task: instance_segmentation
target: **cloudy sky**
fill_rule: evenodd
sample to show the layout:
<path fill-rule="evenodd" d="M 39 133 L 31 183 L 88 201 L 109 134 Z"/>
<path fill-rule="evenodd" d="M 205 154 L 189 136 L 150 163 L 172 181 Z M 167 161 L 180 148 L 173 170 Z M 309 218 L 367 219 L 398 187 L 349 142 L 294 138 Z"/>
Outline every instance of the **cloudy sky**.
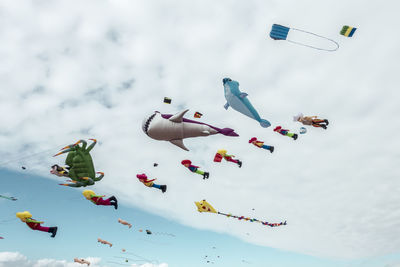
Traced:
<path fill-rule="evenodd" d="M 399 264 L 400 222 L 398 185 L 400 152 L 398 107 L 399 39 L 395 34 L 400 22 L 397 18 L 399 4 L 395 1 L 327 1 L 140 1 L 81 1 L 77 3 L 42 0 L 20 1 L 2 0 L 0 4 L 0 138 L 1 194 L 16 195 L 17 181 L 22 194 L 43 194 L 36 181 L 51 191 L 47 198 L 55 198 L 53 205 L 33 206 L 42 202 L 0 203 L 4 220 L 13 219 L 15 209 L 35 210 L 34 217 L 61 225 L 56 219 L 75 211 L 67 210 L 52 219 L 53 206 L 63 200 L 57 194 L 73 199 L 82 214 L 87 207 L 101 214 L 112 212 L 106 207 L 89 206 L 80 195 L 81 190 L 57 186 L 61 179 L 49 176 L 49 166 L 55 163 L 62 164 L 65 157 L 51 158 L 60 148 L 81 139 L 96 138 L 99 142 L 92 152 L 96 170 L 105 172 L 106 177 L 92 188 L 100 194 L 115 195 L 127 211 L 131 209 L 141 216 L 149 216 L 161 228 L 165 219 L 173 225 L 173 230 L 186 229 L 195 236 L 206 236 L 208 241 L 220 237 L 241 247 L 245 256 L 254 249 L 260 253 L 249 255 L 256 260 L 241 258 L 256 266 L 262 266 L 263 253 L 284 253 L 296 263 L 307 258 L 322 259 L 318 266 L 325 266 L 340 261 L 380 267 Z M 196 111 L 203 113 L 202 121 L 216 126 L 233 128 L 241 137 L 212 136 L 185 140 L 189 153 L 169 143 L 150 139 L 141 130 L 141 121 L 155 110 L 172 114 L 188 108 L 188 118 Z M 339 50 L 332 52 L 319 51 L 272 39 L 267 36 L 273 23 L 306 30 L 334 39 L 340 44 Z M 261 128 L 258 123 L 231 109 L 226 112 L 222 81 L 225 76 L 240 82 L 240 86 L 261 116 L 273 123 L 271 128 Z M 295 141 L 271 131 L 277 124 L 298 132 L 301 125 L 291 120 L 298 112 L 330 119 L 329 130 L 310 128 Z M 272 221 L 288 220 L 288 226 L 271 228 L 214 215 L 197 213 L 193 202 L 206 198 L 217 210 Z M 32 265 L 47 257 L 71 263 L 71 258 L 62 258 L 61 254 L 41 252 L 32 258 L 28 248 L 9 250 L 7 238 L 2 241 L 0 258 L 26 261 Z M 169 187 L 165 194 L 141 185 L 134 176 L 143 172 Z M 216 151 L 223 148 L 243 161 L 243 168 L 225 162 L 218 164 L 212 161 Z M 179 162 L 187 158 L 211 173 L 209 181 L 189 172 Z M 272 154 L 248 144 L 248 140 L 254 136 L 276 147 Z M 22 243 L 29 229 L 16 220 L 16 228 L 11 231 L 14 240 Z M 344 24 L 359 28 L 352 39 L 338 34 Z M 177 246 L 196 248 L 196 240 L 188 238 Z M 172 257 L 154 264 L 183 265 Z M 85 257 L 101 258 L 102 252 L 92 252 Z M 0 229 L 3 237 L 11 224 L 4 224 Z M 172 105 L 162 103 L 165 96 L 172 98 Z M 233 266 L 226 262 L 219 261 L 220 266 Z M 65 246 L 72 246 L 74 241 L 68 239 Z M 277 260 L 273 266 L 288 264 Z M 28 166 L 25 172 L 20 171 L 20 165 Z M 56 239 L 67 238 L 60 232 Z M 44 235 L 34 232 L 31 237 Z M 6 177 L 17 177 L 11 182 Z"/>

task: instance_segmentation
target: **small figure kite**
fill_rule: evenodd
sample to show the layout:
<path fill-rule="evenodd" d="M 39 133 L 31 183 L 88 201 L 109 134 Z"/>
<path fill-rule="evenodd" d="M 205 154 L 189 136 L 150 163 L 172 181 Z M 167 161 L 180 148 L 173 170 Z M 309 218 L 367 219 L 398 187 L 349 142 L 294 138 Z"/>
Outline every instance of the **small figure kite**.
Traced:
<path fill-rule="evenodd" d="M 99 243 L 110 245 L 108 246 L 112 247 L 112 243 L 109 242 L 105 240 L 103 240 L 99 238 L 98 237 L 98 242 L 101 242 Z"/>
<path fill-rule="evenodd" d="M 133 227 L 131 226 L 133 225 L 128 222 L 119 218 L 118 221 L 120 223 L 124 225 L 126 225 L 130 228 Z"/>
<path fill-rule="evenodd" d="M 314 127 L 320 127 L 326 130 L 327 129 L 327 125 L 329 125 L 329 121 L 326 119 L 318 119 L 317 116 L 305 116 L 301 113 L 300 113 L 292 118 L 294 119 L 292 120 L 300 122 L 304 125 L 311 125 Z"/>
<path fill-rule="evenodd" d="M 270 153 L 273 153 L 274 151 L 274 146 L 272 146 L 264 145 L 264 142 L 258 140 L 256 139 L 258 138 L 254 137 L 250 139 L 249 142 L 250 143 L 260 148 L 262 148 L 270 151 Z"/>
<path fill-rule="evenodd" d="M 348 37 L 352 37 L 355 32 L 357 29 L 357 28 L 345 25 L 346 26 L 343 26 L 340 32 L 340 34 L 345 36 Z"/>
<path fill-rule="evenodd" d="M 88 201 L 89 200 L 96 205 L 103 205 L 108 206 L 112 205 L 116 210 L 118 207 L 118 202 L 115 196 L 112 196 L 105 200 L 102 198 L 106 196 L 104 195 L 96 195 L 94 191 L 90 190 L 84 190 L 82 193 L 85 197 Z"/>
<path fill-rule="evenodd" d="M 239 88 L 239 83 L 229 78 L 223 78 L 224 93 L 227 103 L 223 106 L 226 110 L 230 107 L 235 110 L 259 122 L 262 127 L 266 128 L 271 125 L 269 121 L 261 118 L 258 113 L 247 98 L 248 94 L 240 91 Z"/>
<path fill-rule="evenodd" d="M 208 172 L 204 172 L 198 169 L 199 168 L 201 167 L 193 165 L 192 166 L 192 162 L 189 160 L 184 160 L 180 163 L 183 165 L 187 168 L 192 172 L 199 174 L 203 176 L 203 179 L 207 179 L 209 178 L 209 174 Z"/>
<path fill-rule="evenodd" d="M 273 24 L 269 35 L 272 39 L 277 40 L 285 40 L 292 43 L 300 45 L 319 50 L 328 51 L 333 52 L 331 51 L 335 51 L 339 48 L 339 44 L 335 41 L 326 37 L 318 35 L 314 33 L 298 29 L 292 28 L 291 28 L 277 24 Z M 322 48 L 311 45 L 293 40 L 287 39 L 290 30 L 304 33 L 307 35 L 315 36 L 319 38 L 327 40 L 331 42 L 335 45 L 335 48 L 327 49 L 329 48 Z"/>
<path fill-rule="evenodd" d="M 281 129 L 283 128 L 280 126 L 278 126 L 273 130 L 281 134 L 282 135 L 290 137 L 294 139 L 295 141 L 298 137 L 299 136 L 295 133 L 290 133 L 289 130 L 285 129 Z"/>
<path fill-rule="evenodd" d="M 53 165 L 49 173 L 62 177 L 69 177 L 72 183 L 68 184 L 59 184 L 61 185 L 73 187 L 77 187 L 94 185 L 96 181 L 100 181 L 104 177 L 104 173 L 98 172 L 101 176 L 96 177 L 96 174 L 90 152 L 97 143 L 97 139 L 88 139 L 94 141 L 90 146 L 86 148 L 87 144 L 86 140 L 80 140 L 74 144 L 69 145 L 61 149 L 62 151 L 54 155 L 54 157 L 68 152 L 67 159 L 66 157 L 65 164 L 69 166 L 64 168 L 57 165 Z M 82 146 L 78 145 L 82 142 Z"/>
<path fill-rule="evenodd" d="M 82 259 L 74 258 L 74 262 L 82 264 L 87 264 L 88 267 L 90 264 L 90 262 L 85 260 L 86 259 Z"/>
<path fill-rule="evenodd" d="M 183 143 L 183 139 L 187 138 L 220 134 L 227 136 L 238 136 L 233 129 L 227 128 L 220 129 L 211 125 L 196 121 L 183 118 L 184 114 L 189 110 L 187 109 L 174 115 L 168 114 L 161 114 L 160 112 L 156 112 L 143 120 L 142 129 L 151 139 L 168 141 L 184 150 L 188 150 Z"/>
<path fill-rule="evenodd" d="M 1 198 L 4 198 L 10 200 L 15 201 L 18 199 L 14 197 L 11 197 L 0 195 Z"/>
<path fill-rule="evenodd" d="M 236 163 L 240 169 L 242 165 L 242 161 L 235 159 L 233 159 L 234 155 L 229 155 L 227 154 L 227 150 L 221 149 L 219 150 L 218 150 L 214 158 L 214 162 L 221 162 L 221 161 L 223 157 L 226 161 Z"/>
<path fill-rule="evenodd" d="M 41 221 L 37 221 L 33 219 L 31 214 L 27 211 L 23 211 L 25 212 L 17 212 L 16 215 L 22 222 L 26 223 L 28 227 L 29 227 L 33 230 L 43 231 L 44 232 L 48 232 L 52 234 L 51 237 L 55 238 L 58 228 L 59 227 L 44 227 L 39 224 L 45 223 Z"/>
<path fill-rule="evenodd" d="M 153 181 L 157 180 L 156 179 L 148 180 L 148 177 L 144 173 L 142 174 L 138 174 L 136 175 L 140 182 L 142 182 L 145 186 L 149 187 L 153 187 L 161 190 L 163 194 L 164 193 L 165 193 L 167 189 L 167 185 L 159 185 L 154 183 Z"/>
<path fill-rule="evenodd" d="M 264 222 L 257 219 L 241 216 L 237 216 L 216 211 L 206 200 L 203 200 L 199 202 L 195 202 L 195 206 L 196 205 L 199 212 L 207 212 L 214 213 L 226 216 L 227 217 L 237 218 L 239 220 L 243 220 L 253 222 L 257 222 L 267 226 L 274 227 L 284 225 L 288 224 L 287 223 L 286 221 L 278 223 L 274 223 Z"/>

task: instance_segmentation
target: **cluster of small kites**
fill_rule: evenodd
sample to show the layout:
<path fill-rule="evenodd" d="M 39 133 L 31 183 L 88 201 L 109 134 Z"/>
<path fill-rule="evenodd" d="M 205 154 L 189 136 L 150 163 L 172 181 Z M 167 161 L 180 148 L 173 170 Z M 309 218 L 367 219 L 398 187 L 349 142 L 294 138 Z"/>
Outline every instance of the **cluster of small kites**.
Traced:
<path fill-rule="evenodd" d="M 189 109 L 186 109 L 173 115 L 155 112 L 143 121 L 142 128 L 145 134 L 154 140 L 167 141 L 184 150 L 190 151 L 183 143 L 183 139 L 220 134 L 230 137 L 239 136 L 232 128 L 221 128 L 195 120 L 184 118 Z M 104 173 L 95 171 L 93 160 L 90 153 L 97 143 L 97 139 L 88 139 L 93 142 L 89 145 L 86 140 L 80 140 L 73 144 L 63 147 L 55 156 L 66 154 L 65 166 L 53 165 L 50 170 L 51 174 L 68 179 L 67 182 L 59 185 L 77 188 L 91 186 L 100 181 L 105 177 Z M 339 48 L 339 44 L 332 39 L 306 31 L 273 23 L 270 35 L 273 40 L 282 40 L 319 50 L 334 51 Z M 222 80 L 226 102 L 224 106 L 226 110 L 230 107 L 248 117 L 257 121 L 261 127 L 267 128 L 272 125 L 268 120 L 262 119 L 249 100 L 247 93 L 240 91 L 238 82 L 227 77 Z M 287 225 L 287 221 L 275 222 L 270 222 L 244 216 L 239 216 L 217 211 L 205 200 L 195 202 L 198 212 L 212 213 L 243 221 L 256 222 L 266 226 L 274 227 Z M 288 38 L 289 31 L 295 31 L 325 39 L 332 42 L 335 46 L 334 48 L 324 48 L 301 42 Z M 51 237 L 55 237 L 57 232 L 57 226 L 47 227 L 42 226 L 43 222 L 33 219 L 29 211 L 15 213 L 17 217 L 33 230 L 51 233 Z M 118 210 L 118 200 L 114 195 L 105 199 L 105 195 L 98 195 L 91 190 L 84 190 L 81 194 L 95 205 L 112 206 Z M 301 112 L 292 119 L 306 126 L 312 126 L 318 128 L 326 129 L 330 121 L 313 116 L 305 116 Z M 155 184 L 155 179 L 149 179 L 145 173 L 136 174 L 137 180 L 146 186 L 157 189 L 165 193 L 168 185 Z M 228 155 L 226 149 L 218 149 L 215 155 L 214 162 L 220 162 L 224 159 L 235 164 L 241 169 L 242 162 L 233 155 Z M 184 159 L 180 163 L 191 172 L 201 175 L 205 179 L 209 179 L 210 173 L 202 170 L 188 159 Z M 297 141 L 299 135 L 278 125 L 273 131 Z M 250 144 L 273 153 L 274 146 L 265 144 L 253 136 L 249 141 Z M 339 33 L 347 37 L 352 37 L 357 28 L 345 25 Z M 166 235 L 174 237 L 173 233 L 155 232 L 139 229 L 138 231 L 149 235 L 153 234 Z M 90 265 L 90 261 L 80 258 L 75 258 L 73 262 Z M 117 222 L 130 228 L 132 224 L 120 218 Z M 111 242 L 98 238 L 99 243 L 113 247 Z M 0 198 L 16 201 L 16 197 L 0 195 Z M 192 115 L 196 119 L 201 118 L 203 114 L 197 111 Z M 308 130 L 304 127 L 299 128 L 299 134 L 305 134 Z M 165 97 L 163 102 L 170 105 L 173 99 Z M 148 258 L 142 260 L 152 262 Z M 158 163 L 152 165 L 157 168 Z M 23 171 L 27 167 L 22 166 Z M 123 248 L 121 252 L 127 252 Z"/>

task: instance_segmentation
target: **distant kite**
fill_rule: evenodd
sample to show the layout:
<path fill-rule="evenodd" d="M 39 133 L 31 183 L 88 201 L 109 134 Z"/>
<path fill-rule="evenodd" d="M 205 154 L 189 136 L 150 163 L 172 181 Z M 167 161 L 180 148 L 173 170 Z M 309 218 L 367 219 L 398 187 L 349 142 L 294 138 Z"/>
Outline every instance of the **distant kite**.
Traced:
<path fill-rule="evenodd" d="M 286 221 L 278 223 L 274 223 L 264 222 L 254 218 L 252 218 L 241 216 L 237 216 L 230 214 L 223 213 L 215 210 L 206 200 L 203 200 L 199 202 L 195 202 L 196 205 L 199 212 L 206 212 L 215 213 L 226 216 L 227 217 L 237 218 L 239 220 L 243 220 L 253 222 L 257 222 L 267 226 L 274 227 L 288 224 L 286 222 Z"/>
<path fill-rule="evenodd" d="M 344 27 L 343 25 L 341 32 L 340 30 L 340 34 L 345 36 L 348 37 L 352 37 L 355 32 L 357 29 L 357 28 L 345 25 Z"/>
<path fill-rule="evenodd" d="M 195 118 L 201 118 L 203 114 L 199 112 L 195 112 L 194 117 Z"/>
<path fill-rule="evenodd" d="M 103 240 L 99 238 L 98 237 L 98 242 L 101 242 L 99 243 L 110 245 L 108 246 L 112 247 L 112 243 L 109 242 L 105 240 Z"/>
<path fill-rule="evenodd" d="M 171 98 L 165 97 L 164 98 L 164 103 L 169 104 L 171 104 L 172 100 Z"/>
<path fill-rule="evenodd" d="M 87 264 L 88 267 L 90 264 L 90 262 L 83 259 L 74 258 L 74 262 L 82 264 Z"/>
<path fill-rule="evenodd" d="M 18 199 L 14 197 L 9 197 L 1 195 L 0 194 L 0 198 L 4 198 L 10 200 L 15 201 Z"/>
<path fill-rule="evenodd" d="M 304 46 L 315 49 L 319 50 L 328 51 L 335 51 L 339 48 L 339 44 L 335 41 L 329 38 L 322 36 L 318 35 L 314 33 L 302 30 L 301 29 L 291 28 L 277 24 L 273 24 L 272 27 L 270 34 L 270 37 L 275 40 L 285 40 L 289 42 Z M 290 30 L 295 31 L 302 32 L 306 34 L 315 36 L 322 39 L 325 39 L 335 44 L 336 47 L 333 49 L 328 49 L 306 44 L 295 40 L 291 40 L 287 39 L 288 34 Z"/>

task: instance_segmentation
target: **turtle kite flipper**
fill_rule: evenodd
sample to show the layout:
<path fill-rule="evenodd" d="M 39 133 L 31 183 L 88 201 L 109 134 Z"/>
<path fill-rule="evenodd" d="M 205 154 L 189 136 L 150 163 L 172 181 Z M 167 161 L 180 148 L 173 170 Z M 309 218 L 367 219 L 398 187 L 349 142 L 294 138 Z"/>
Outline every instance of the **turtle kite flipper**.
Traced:
<path fill-rule="evenodd" d="M 99 181 L 104 177 L 104 173 L 102 172 L 95 172 L 101 175 L 97 177 L 95 177 L 94 181 Z"/>

